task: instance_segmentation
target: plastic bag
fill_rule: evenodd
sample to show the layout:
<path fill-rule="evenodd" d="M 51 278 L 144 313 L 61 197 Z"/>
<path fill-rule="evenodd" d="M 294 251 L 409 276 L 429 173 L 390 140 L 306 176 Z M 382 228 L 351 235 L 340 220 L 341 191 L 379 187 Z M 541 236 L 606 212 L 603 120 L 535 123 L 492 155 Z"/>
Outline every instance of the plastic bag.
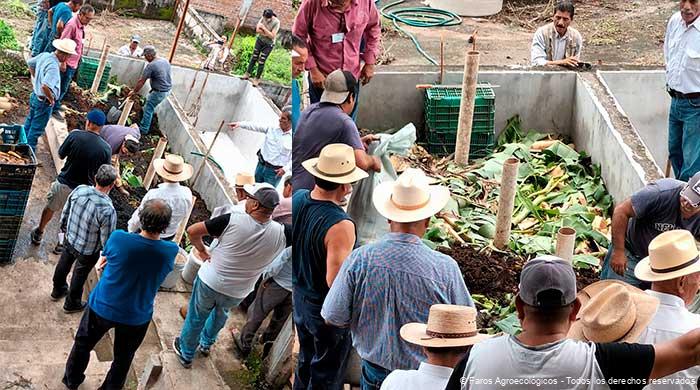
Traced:
<path fill-rule="evenodd" d="M 398 176 L 390 160 L 390 156 L 396 154 L 405 156 L 416 141 L 416 127 L 411 122 L 393 134 L 378 134 L 380 140 L 371 143 L 368 149 L 369 154 L 380 158 L 382 165 L 382 172 L 369 172 L 369 176 L 356 185 L 349 201 L 347 212 L 354 221 L 356 226 L 358 244 L 362 245 L 373 242 L 389 231 L 389 226 L 386 219 L 378 213 L 373 204 L 372 197 L 375 187 L 385 181 L 394 181 Z"/>

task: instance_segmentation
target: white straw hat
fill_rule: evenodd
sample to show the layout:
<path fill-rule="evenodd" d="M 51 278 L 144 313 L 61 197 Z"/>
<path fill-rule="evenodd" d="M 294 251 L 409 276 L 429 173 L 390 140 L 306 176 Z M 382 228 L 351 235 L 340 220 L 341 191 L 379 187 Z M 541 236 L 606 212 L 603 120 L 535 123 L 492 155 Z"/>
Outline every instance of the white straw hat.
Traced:
<path fill-rule="evenodd" d="M 77 45 L 76 42 L 70 39 L 57 39 L 53 40 L 52 44 L 57 50 L 67 54 L 73 55 L 77 55 L 76 49 Z"/>
<path fill-rule="evenodd" d="M 443 209 L 450 199 L 448 187 L 436 185 L 429 185 L 429 179 L 422 170 L 409 168 L 400 175 L 395 182 L 384 182 L 375 188 L 373 195 L 373 203 L 377 211 L 383 216 L 392 221 L 402 223 L 419 221 L 431 217 Z"/>
<path fill-rule="evenodd" d="M 692 234 L 686 230 L 672 230 L 663 233 L 654 238 L 649 245 L 649 255 L 638 263 L 635 269 L 635 275 L 638 279 L 651 282 L 669 280 L 691 274 L 700 271 L 699 253 L 696 242 Z"/>
<path fill-rule="evenodd" d="M 472 345 L 493 336 L 478 333 L 476 322 L 477 311 L 473 307 L 456 305 L 437 304 L 431 306 L 427 324 L 419 323 L 409 323 L 402 326 L 400 330 L 401 337 L 407 342 L 426 347 L 446 348 Z"/>
<path fill-rule="evenodd" d="M 305 161 L 301 164 L 306 170 L 314 176 L 327 181 L 339 184 L 349 184 L 368 177 L 367 173 L 356 166 L 355 157 L 353 148 L 345 144 L 329 144 L 322 149 L 318 158 L 313 158 Z"/>

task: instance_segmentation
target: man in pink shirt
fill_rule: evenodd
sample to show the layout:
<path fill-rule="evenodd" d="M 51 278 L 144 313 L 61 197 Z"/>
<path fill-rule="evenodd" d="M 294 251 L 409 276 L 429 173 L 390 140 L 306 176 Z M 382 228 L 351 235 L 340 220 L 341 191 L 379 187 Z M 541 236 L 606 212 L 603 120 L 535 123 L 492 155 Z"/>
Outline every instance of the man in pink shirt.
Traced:
<path fill-rule="evenodd" d="M 309 51 L 306 67 L 309 71 L 309 92 L 311 103 L 319 102 L 323 89 L 323 84 L 327 75 L 336 69 L 349 70 L 358 81 L 355 93 L 356 104 L 351 114 L 354 120 L 357 111 L 360 83 L 367 84 L 374 75 L 374 65 L 378 54 L 381 29 L 379 14 L 373 0 L 306 0 L 302 3 L 291 32 L 307 42 Z M 360 48 L 364 42 L 364 49 Z"/>
<path fill-rule="evenodd" d="M 82 55 L 83 49 L 84 27 L 88 25 L 95 16 L 95 10 L 91 5 L 86 4 L 81 7 L 79 11 L 65 26 L 61 34 L 61 39 L 69 39 L 75 41 L 76 45 L 76 55 L 71 56 L 68 60 L 61 64 L 61 89 L 59 97 L 55 103 L 53 111 L 53 116 L 62 120 L 61 109 L 61 103 L 63 99 L 68 91 L 70 83 L 75 73 Z"/>

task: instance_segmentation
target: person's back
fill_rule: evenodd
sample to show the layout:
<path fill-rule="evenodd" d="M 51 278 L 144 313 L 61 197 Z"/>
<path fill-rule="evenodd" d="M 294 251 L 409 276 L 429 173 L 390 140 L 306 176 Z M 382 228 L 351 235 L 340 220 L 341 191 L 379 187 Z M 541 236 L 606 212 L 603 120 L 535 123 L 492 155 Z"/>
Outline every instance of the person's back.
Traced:
<path fill-rule="evenodd" d="M 286 246 L 286 242 L 283 225 L 273 221 L 262 223 L 258 222 L 250 214 L 231 213 L 228 224 L 222 234 L 218 236 L 218 244 L 211 249 L 211 261 L 204 263 L 199 272 L 199 276 L 209 287 L 218 292 L 236 298 L 245 298 L 254 288 L 255 283 L 264 270 Z"/>
<path fill-rule="evenodd" d="M 170 91 L 172 87 L 171 72 L 171 66 L 169 62 L 163 58 L 156 58 L 145 67 L 144 76 L 150 79 L 151 87 L 154 90 L 158 92 L 166 92 Z"/>
<path fill-rule="evenodd" d="M 310 106 L 301 114 L 294 134 L 293 145 L 293 189 L 313 189 L 314 185 L 313 177 L 302 167 L 301 162 L 319 156 L 321 149 L 330 144 L 340 143 L 348 145 L 355 149 L 364 149 L 359 132 L 351 117 L 344 113 L 338 105 L 323 103 L 318 103 Z"/>
<path fill-rule="evenodd" d="M 138 127 L 132 127 L 117 125 L 104 125 L 100 132 L 100 136 L 107 142 L 111 149 L 113 155 L 119 154 L 126 135 L 132 135 L 135 139 L 140 139 L 141 135 Z"/>
<path fill-rule="evenodd" d="M 110 164 L 112 155 L 110 146 L 97 134 L 91 131 L 79 130 L 72 130 L 59 149 L 59 156 L 66 159 L 63 167 L 57 178 L 57 180 L 73 189 L 79 185 L 84 184 L 94 185 L 94 177 L 99 167 L 103 164 Z"/>
<path fill-rule="evenodd" d="M 107 260 L 107 265 L 99 282 L 90 296 L 89 302 L 90 308 L 103 318 L 113 321 L 130 325 L 140 325 L 150 320 L 153 312 L 153 304 L 158 288 L 167 275 L 174 268 L 174 261 L 179 249 L 175 243 L 161 240 L 152 240 L 135 233 L 128 233 L 118 229 L 111 235 L 103 253 Z"/>
<path fill-rule="evenodd" d="M 327 251 L 325 245 L 326 234 L 331 227 L 344 220 L 350 220 L 349 216 L 335 203 L 328 201 L 319 201 L 312 199 L 308 190 L 298 190 L 293 195 L 293 217 L 294 225 L 298 227 L 303 226 L 304 228 L 297 228 L 293 230 L 294 259 L 293 264 L 293 280 L 295 292 L 316 297 L 325 297 L 329 289 L 326 279 L 327 257 Z"/>

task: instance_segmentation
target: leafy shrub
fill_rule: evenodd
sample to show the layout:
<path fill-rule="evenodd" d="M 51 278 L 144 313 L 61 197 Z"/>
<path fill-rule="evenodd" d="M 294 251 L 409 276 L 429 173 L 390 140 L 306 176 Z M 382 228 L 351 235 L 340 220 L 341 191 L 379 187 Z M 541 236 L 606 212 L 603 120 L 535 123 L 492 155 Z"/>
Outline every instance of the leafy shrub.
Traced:
<path fill-rule="evenodd" d="M 266 61 L 264 71 L 261 77 L 262 79 L 286 85 L 291 84 L 291 59 L 288 51 L 276 44 Z M 231 72 L 236 75 L 243 75 L 245 72 L 254 50 L 256 37 L 252 35 L 237 37 L 234 43 L 233 52 L 235 63 Z"/>
<path fill-rule="evenodd" d="M 0 19 L 0 49 L 6 49 L 19 50 L 20 46 L 16 38 L 13 30 L 10 26 L 5 23 L 5 21 Z"/>

